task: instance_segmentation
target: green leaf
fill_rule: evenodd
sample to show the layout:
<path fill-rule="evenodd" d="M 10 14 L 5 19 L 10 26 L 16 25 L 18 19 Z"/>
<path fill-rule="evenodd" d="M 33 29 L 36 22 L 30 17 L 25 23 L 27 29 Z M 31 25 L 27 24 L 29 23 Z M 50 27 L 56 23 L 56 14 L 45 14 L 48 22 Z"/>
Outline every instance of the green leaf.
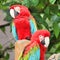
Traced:
<path fill-rule="evenodd" d="M 30 7 L 30 3 L 29 0 L 23 0 L 22 3 L 22 5 L 24 5 L 28 7 Z"/>
<path fill-rule="evenodd" d="M 57 22 L 54 22 L 53 25 L 53 30 L 56 37 L 57 39 L 59 35 L 59 27 Z"/>
<path fill-rule="evenodd" d="M 4 11 L 6 12 L 6 17 L 3 19 L 9 22 L 13 21 L 12 20 L 12 17 L 10 15 L 9 10 Z"/>
<path fill-rule="evenodd" d="M 57 1 L 55 0 L 49 0 L 50 3 L 53 4 Z"/>
<path fill-rule="evenodd" d="M 58 12 L 57 15 L 60 16 L 60 12 Z"/>
<path fill-rule="evenodd" d="M 3 28 L 0 28 L 5 34 L 5 27 L 1 27 Z"/>
<path fill-rule="evenodd" d="M 48 7 L 46 7 L 45 11 L 44 9 L 45 14 L 49 15 L 49 5 Z"/>
<path fill-rule="evenodd" d="M 60 52 L 60 43 L 59 41 L 56 45 L 55 43 L 56 49 L 55 53 L 56 51 L 57 53 Z"/>
<path fill-rule="evenodd" d="M 29 8 L 32 14 L 33 13 L 38 13 L 38 8 L 36 7 L 31 6 L 30 8 L 29 6 Z M 33 9 L 32 10 L 32 8 L 33 8 Z"/>
<path fill-rule="evenodd" d="M 56 53 L 60 52 L 60 42 L 59 42 L 55 44 L 54 45 L 51 49 L 50 52 L 55 53 Z"/>
<path fill-rule="evenodd" d="M 37 6 L 39 2 L 39 0 L 29 0 L 31 6 Z"/>
<path fill-rule="evenodd" d="M 59 12 L 58 7 L 58 5 L 51 5 L 49 6 L 50 10 L 50 14 L 57 14 Z"/>
<path fill-rule="evenodd" d="M 4 58 L 4 60 L 9 60 L 9 55 L 8 52 Z"/>
<path fill-rule="evenodd" d="M 0 43 L 0 49 L 2 49 L 2 45 Z"/>
<path fill-rule="evenodd" d="M 36 8 L 40 10 L 40 9 L 44 9 L 45 5 L 45 4 L 41 2 L 41 4 L 40 2 Z"/>
<path fill-rule="evenodd" d="M 48 29 L 48 25 L 44 19 L 40 16 L 40 14 L 35 13 L 33 14 L 37 22 L 37 24 L 41 25 L 42 24 L 43 24 L 42 28 L 43 26 L 47 29 Z"/>
<path fill-rule="evenodd" d="M 9 8 L 8 4 L 7 6 L 3 5 L 1 7 L 0 5 L 0 9 L 5 10 L 9 9 Z"/>
<path fill-rule="evenodd" d="M 22 5 L 24 5 L 28 7 L 35 6 L 37 6 L 39 2 L 39 0 L 23 0 L 22 3 Z"/>
<path fill-rule="evenodd" d="M 60 11 L 60 4 L 58 4 L 58 8 Z"/>
<path fill-rule="evenodd" d="M 60 52 L 60 44 L 59 46 L 56 50 L 57 54 L 58 53 Z"/>
<path fill-rule="evenodd" d="M 54 15 L 51 17 L 51 22 L 54 22 L 52 23 L 57 22 L 59 23 L 60 21 L 60 16 Z"/>
<path fill-rule="evenodd" d="M 10 48 L 12 48 L 14 46 L 12 42 L 10 44 Z"/>
<path fill-rule="evenodd" d="M 60 30 L 60 23 L 58 23 L 59 28 Z"/>

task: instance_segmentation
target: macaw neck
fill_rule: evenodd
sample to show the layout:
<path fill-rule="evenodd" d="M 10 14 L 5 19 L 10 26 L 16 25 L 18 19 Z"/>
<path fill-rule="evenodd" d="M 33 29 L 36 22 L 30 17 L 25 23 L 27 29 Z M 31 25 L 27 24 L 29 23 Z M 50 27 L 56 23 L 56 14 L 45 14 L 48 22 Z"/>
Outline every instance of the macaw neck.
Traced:
<path fill-rule="evenodd" d="M 40 49 L 41 55 L 40 56 L 40 60 L 45 60 L 45 55 L 47 48 L 45 47 L 41 44 L 40 45 Z"/>
<path fill-rule="evenodd" d="M 15 17 L 15 19 L 22 18 L 30 18 L 30 16 L 22 15 L 21 16 L 19 15 Z"/>

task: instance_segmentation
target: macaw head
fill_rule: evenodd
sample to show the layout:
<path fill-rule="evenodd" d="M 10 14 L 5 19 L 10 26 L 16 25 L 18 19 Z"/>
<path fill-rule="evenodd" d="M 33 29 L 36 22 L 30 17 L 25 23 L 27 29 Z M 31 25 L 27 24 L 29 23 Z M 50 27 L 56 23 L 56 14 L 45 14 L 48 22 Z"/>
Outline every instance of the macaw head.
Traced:
<path fill-rule="evenodd" d="M 31 40 L 37 41 L 38 42 L 40 46 L 42 46 L 46 48 L 49 46 L 50 40 L 49 42 L 50 32 L 47 30 L 37 30 L 32 36 Z"/>
<path fill-rule="evenodd" d="M 20 17 L 25 16 L 30 16 L 30 12 L 29 12 L 28 8 L 22 5 L 12 5 L 10 8 L 10 15 L 14 18 L 18 17 L 19 15 L 19 17 L 22 16 Z"/>

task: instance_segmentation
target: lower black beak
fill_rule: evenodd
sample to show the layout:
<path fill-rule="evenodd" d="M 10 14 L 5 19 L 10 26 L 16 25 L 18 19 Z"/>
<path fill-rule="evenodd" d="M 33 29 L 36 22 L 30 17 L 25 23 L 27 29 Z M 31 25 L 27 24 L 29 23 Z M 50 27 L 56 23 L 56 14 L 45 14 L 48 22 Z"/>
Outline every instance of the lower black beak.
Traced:
<path fill-rule="evenodd" d="M 41 42 L 44 46 L 45 44 L 45 40 L 42 40 Z"/>

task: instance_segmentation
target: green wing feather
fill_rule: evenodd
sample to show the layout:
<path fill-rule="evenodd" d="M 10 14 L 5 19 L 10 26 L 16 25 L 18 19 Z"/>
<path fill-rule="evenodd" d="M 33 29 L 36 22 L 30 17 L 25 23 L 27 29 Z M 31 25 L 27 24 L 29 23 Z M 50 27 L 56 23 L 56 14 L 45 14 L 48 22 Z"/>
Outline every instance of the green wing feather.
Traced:
<path fill-rule="evenodd" d="M 18 60 L 39 60 L 40 58 L 40 50 L 39 46 L 36 42 L 34 43 L 33 43 L 26 47 L 28 48 L 25 48 L 24 53 L 21 54 L 23 55 L 20 55 Z"/>

